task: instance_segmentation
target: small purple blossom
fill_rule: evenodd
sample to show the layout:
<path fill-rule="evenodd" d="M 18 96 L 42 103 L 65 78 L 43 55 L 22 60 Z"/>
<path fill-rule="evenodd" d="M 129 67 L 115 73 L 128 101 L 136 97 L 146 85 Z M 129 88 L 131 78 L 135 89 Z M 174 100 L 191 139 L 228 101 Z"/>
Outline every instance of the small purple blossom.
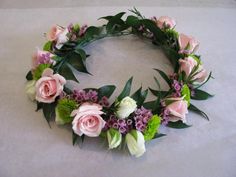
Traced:
<path fill-rule="evenodd" d="M 151 118 L 153 115 L 151 111 L 152 110 L 149 110 L 143 107 L 142 107 L 138 109 L 136 109 L 134 118 L 135 122 L 135 127 L 138 131 L 142 131 L 141 132 L 145 130 L 146 127 L 148 122 Z"/>
<path fill-rule="evenodd" d="M 84 25 L 80 28 L 79 35 L 81 37 L 84 35 L 88 27 L 86 24 Z"/>
<path fill-rule="evenodd" d="M 76 101 L 79 103 L 90 101 L 91 102 L 97 103 L 98 99 L 98 95 L 97 91 L 91 90 L 87 91 L 87 92 L 84 90 L 74 90 L 73 94 L 72 95 L 72 96 L 75 100 Z"/>

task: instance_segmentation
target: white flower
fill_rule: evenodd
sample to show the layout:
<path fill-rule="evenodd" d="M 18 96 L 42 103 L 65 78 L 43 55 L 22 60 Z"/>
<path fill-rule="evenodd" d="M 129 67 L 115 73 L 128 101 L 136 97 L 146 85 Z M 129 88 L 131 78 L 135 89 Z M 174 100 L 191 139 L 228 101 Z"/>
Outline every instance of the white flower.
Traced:
<path fill-rule="evenodd" d="M 69 32 L 67 28 L 60 34 L 59 34 L 56 45 L 56 48 L 59 49 L 65 44 L 63 43 L 66 43 L 69 39 L 67 35 Z"/>
<path fill-rule="evenodd" d="M 129 151 L 131 154 L 132 155 L 137 156 L 135 157 L 139 157 L 146 151 L 145 146 L 145 142 L 144 137 L 142 133 L 136 130 L 131 130 L 126 136 L 126 141 Z"/>
<path fill-rule="evenodd" d="M 117 112 L 116 113 L 117 117 L 122 119 L 127 118 L 130 114 L 134 112 L 137 106 L 136 101 L 131 98 L 127 96 L 128 97 L 123 98 L 120 103 L 119 103 Z"/>
<path fill-rule="evenodd" d="M 35 80 L 30 80 L 32 81 L 28 81 L 26 84 L 26 88 L 25 86 L 26 93 L 31 100 L 34 101 L 35 99 L 36 94 L 36 90 L 35 86 L 36 82 Z"/>
<path fill-rule="evenodd" d="M 107 131 L 107 136 L 109 147 L 109 149 L 111 149 L 115 148 L 119 146 L 122 140 L 122 136 L 120 132 L 119 131 L 112 128 Z"/>

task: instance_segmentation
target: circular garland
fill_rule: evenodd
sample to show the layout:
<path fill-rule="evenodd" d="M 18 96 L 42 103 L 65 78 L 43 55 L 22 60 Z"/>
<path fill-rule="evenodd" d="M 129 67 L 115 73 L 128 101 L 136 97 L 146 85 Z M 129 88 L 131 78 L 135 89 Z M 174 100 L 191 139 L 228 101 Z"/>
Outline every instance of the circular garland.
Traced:
<path fill-rule="evenodd" d="M 26 92 L 31 99 L 37 102 L 37 111 L 41 109 L 48 123 L 55 118 L 55 122 L 61 125 L 68 124 L 72 124 L 73 145 L 81 140 L 83 143 L 85 136 L 106 138 L 110 149 L 116 148 L 122 144 L 126 144 L 131 154 L 137 157 L 141 156 L 145 151 L 145 142 L 165 135 L 159 132 L 159 127 L 161 124 L 173 128 L 188 128 L 186 116 L 189 110 L 193 111 L 208 119 L 207 115 L 195 106 L 190 103 L 191 99 L 204 100 L 212 96 L 208 92 L 198 89 L 203 85 L 211 78 L 211 74 L 204 69 L 199 55 L 196 55 L 195 52 L 199 44 L 194 38 L 183 34 L 180 34 L 174 29 L 176 24 L 174 20 L 169 17 L 162 16 L 158 19 L 155 17 L 148 19 L 141 15 L 139 11 L 135 8 L 131 11 L 134 15 L 128 16 L 125 21 L 122 18 L 126 12 L 121 12 L 114 16 L 108 16 L 100 18 L 107 20 L 107 23 L 98 27 L 85 25 L 81 27 L 77 24 L 75 25 L 71 24 L 65 28 L 58 25 L 53 26 L 46 35 L 48 42 L 44 45 L 43 50 L 37 50 L 32 58 L 32 69 L 28 72 L 27 77 Z M 78 82 L 76 76 L 80 72 L 89 73 L 86 67 L 86 59 L 88 56 L 83 48 L 94 41 L 107 37 L 130 35 L 131 34 L 150 41 L 159 48 L 163 50 L 173 66 L 174 70 L 172 74 L 168 75 L 159 69 L 155 69 L 168 84 L 169 90 L 165 91 L 161 91 L 159 81 L 154 77 L 157 87 L 156 89 L 149 89 L 156 97 L 155 101 L 145 102 L 148 91 L 140 88 L 134 93 L 130 94 L 132 82 L 132 78 L 129 79 L 125 85 L 122 92 L 116 98 L 114 103 L 110 103 L 109 99 L 116 87 L 113 85 L 107 85 L 100 88 L 79 89 L 71 90 L 65 86 L 67 80 L 73 80 Z"/>

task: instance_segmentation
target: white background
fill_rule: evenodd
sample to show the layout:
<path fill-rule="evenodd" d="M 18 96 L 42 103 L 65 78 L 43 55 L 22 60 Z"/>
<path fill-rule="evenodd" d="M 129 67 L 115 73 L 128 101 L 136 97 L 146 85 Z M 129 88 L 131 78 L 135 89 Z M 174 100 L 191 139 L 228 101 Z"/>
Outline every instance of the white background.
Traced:
<path fill-rule="evenodd" d="M 27 98 L 24 91 L 25 75 L 30 68 L 31 54 L 35 51 L 35 47 L 41 47 L 45 41 L 43 33 L 47 31 L 52 24 L 66 25 L 71 22 L 87 23 L 89 25 L 100 25 L 104 21 L 97 21 L 98 17 L 112 14 L 129 9 L 135 4 L 128 1 L 126 6 L 82 6 L 74 1 L 67 1 L 54 5 L 59 8 L 53 8 L 53 1 L 48 3 L 48 6 L 39 2 L 35 3 L 25 1 L 22 3 L 11 3 L 7 1 L 0 1 L 0 42 L 0 136 L 0 177 L 7 177 L 20 176 L 25 177 L 43 177 L 61 176 L 90 177 L 94 176 L 111 177 L 122 177 L 126 176 L 133 177 L 153 176 L 168 177 L 236 177 L 236 154 L 235 150 L 236 142 L 236 107 L 235 100 L 236 76 L 235 72 L 236 66 L 235 50 L 236 42 L 235 32 L 236 26 L 236 18 L 235 1 L 210 1 L 198 2 L 192 1 L 192 5 L 183 1 L 178 1 L 164 5 L 170 7 L 157 6 L 166 1 L 158 3 L 153 2 L 154 6 L 144 7 L 145 3 L 137 0 L 137 7 L 146 17 L 167 15 L 177 19 L 177 31 L 195 36 L 201 43 L 198 53 L 202 55 L 205 67 L 213 72 L 215 79 L 210 81 L 203 89 L 216 95 L 215 97 L 206 101 L 199 101 L 193 103 L 209 114 L 210 122 L 193 113 L 188 113 L 188 123 L 193 125 L 190 129 L 180 130 L 162 128 L 162 132 L 169 135 L 146 144 L 147 152 L 140 158 L 131 157 L 126 150 L 109 151 L 105 143 L 99 139 L 85 139 L 82 149 L 71 144 L 71 133 L 70 128 L 60 127 L 52 123 L 52 129 L 49 128 L 41 112 L 34 112 L 36 105 Z M 163 90 L 167 86 L 151 68 L 158 68 L 170 73 L 171 69 L 170 64 L 161 51 L 147 41 L 142 41 L 136 37 L 129 37 L 114 38 L 98 41 L 85 49 L 91 55 L 88 60 L 88 68 L 94 76 L 88 76 L 84 74 L 78 76 L 81 82 L 80 87 L 97 87 L 107 84 L 115 84 L 117 88 L 116 95 L 130 76 L 134 76 L 134 90 L 142 84 L 144 88 L 156 87 L 153 78 L 153 74 L 161 80 Z M 77 5 L 72 8 L 73 3 Z M 108 0 L 106 5 L 110 5 Z"/>

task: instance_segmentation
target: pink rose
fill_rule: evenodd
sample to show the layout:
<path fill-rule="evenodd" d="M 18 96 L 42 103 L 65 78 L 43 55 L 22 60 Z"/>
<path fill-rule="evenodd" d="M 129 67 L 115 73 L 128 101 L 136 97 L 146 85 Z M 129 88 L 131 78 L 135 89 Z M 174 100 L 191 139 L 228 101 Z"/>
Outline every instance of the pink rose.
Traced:
<path fill-rule="evenodd" d="M 53 70 L 49 68 L 46 68 L 42 74 L 42 77 L 37 81 L 35 86 L 36 88 L 36 100 L 40 102 L 46 103 L 50 103 L 54 102 L 56 97 L 60 95 L 63 90 L 63 87 L 66 82 L 65 78 L 58 74 L 53 74 Z"/>
<path fill-rule="evenodd" d="M 179 45 L 180 49 L 179 53 L 181 53 L 190 54 L 195 52 L 199 46 L 199 42 L 194 38 L 190 36 L 188 36 L 184 34 L 180 34 L 178 40 Z"/>
<path fill-rule="evenodd" d="M 188 108 L 187 110 L 188 105 L 187 101 L 183 100 L 183 98 L 170 98 L 166 101 L 174 101 L 168 105 L 167 106 L 166 108 L 169 112 L 170 116 L 169 121 L 174 122 L 181 120 L 184 123 L 186 123 L 186 115 L 188 112 Z"/>
<path fill-rule="evenodd" d="M 100 115 L 104 113 L 100 110 L 102 110 L 102 106 L 99 105 L 94 103 L 84 103 L 76 110 L 72 111 L 71 115 L 72 117 L 75 116 L 73 121 L 72 124 L 73 125 L 72 128 L 74 132 L 80 136 L 84 135 L 83 134 L 88 136 L 91 137 L 96 137 L 100 135 L 102 129 L 105 125 L 105 121 L 103 119 Z"/>
<path fill-rule="evenodd" d="M 171 28 L 171 29 L 175 27 L 176 23 L 175 20 L 174 20 L 171 18 L 167 16 L 161 16 L 156 22 L 157 26 L 161 29 L 167 28 Z"/>
<path fill-rule="evenodd" d="M 190 57 L 187 57 L 183 59 L 179 59 L 180 71 L 181 73 L 182 71 L 187 75 L 185 76 L 189 76 L 191 73 L 194 67 L 197 66 L 197 62 L 193 57 L 189 56 Z M 191 79 L 196 81 L 198 82 L 202 82 L 207 78 L 208 74 L 206 70 L 205 70 L 201 64 L 198 67 L 198 68 L 195 73 L 197 72 L 197 74 Z M 193 72 L 192 74 L 194 74 Z"/>
<path fill-rule="evenodd" d="M 51 53 L 46 51 L 42 51 L 38 49 L 33 55 L 32 58 L 32 69 L 36 69 L 37 66 L 41 64 L 47 64 L 47 63 L 51 64 L 55 64 L 55 62 L 52 58 L 54 55 Z"/>
<path fill-rule="evenodd" d="M 47 39 L 50 41 L 56 41 L 58 38 L 59 34 L 60 34 L 65 30 L 63 28 L 57 25 L 53 25 L 50 30 L 46 35 Z"/>

